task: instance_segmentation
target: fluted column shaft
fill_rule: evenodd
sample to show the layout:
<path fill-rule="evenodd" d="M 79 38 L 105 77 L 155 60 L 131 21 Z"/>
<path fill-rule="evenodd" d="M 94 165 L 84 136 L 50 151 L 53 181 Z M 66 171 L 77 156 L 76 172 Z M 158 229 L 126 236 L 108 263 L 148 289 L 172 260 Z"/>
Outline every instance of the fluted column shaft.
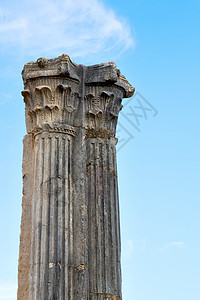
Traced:
<path fill-rule="evenodd" d="M 31 276 L 29 294 L 29 299 L 70 299 L 70 291 L 67 283 L 70 282 L 73 275 L 73 266 L 72 262 L 73 248 L 73 208 L 71 178 L 71 137 L 63 134 L 42 133 L 36 136 L 35 140 L 34 159 L 34 171 L 33 196 L 32 200 L 33 210 L 32 236 L 31 267 Z M 67 298 L 64 296 L 67 292 Z"/>
<path fill-rule="evenodd" d="M 117 296 L 119 300 L 121 296 L 121 279 L 120 256 L 120 239 L 119 216 L 119 208 L 117 182 L 116 149 L 116 140 L 113 138 L 107 140 L 100 138 L 95 139 L 88 139 L 86 143 L 87 151 L 87 192 L 88 214 L 88 270 L 89 274 L 94 274 L 94 276 L 90 276 L 88 284 L 89 295 L 89 299 L 102 299 L 102 297 L 111 296 Z"/>

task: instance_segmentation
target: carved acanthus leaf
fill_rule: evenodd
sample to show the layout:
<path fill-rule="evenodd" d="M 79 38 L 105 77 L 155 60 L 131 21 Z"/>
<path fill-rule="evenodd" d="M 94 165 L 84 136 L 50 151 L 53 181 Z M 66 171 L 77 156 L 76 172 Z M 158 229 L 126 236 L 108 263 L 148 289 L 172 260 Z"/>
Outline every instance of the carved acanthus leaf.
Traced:
<path fill-rule="evenodd" d="M 66 108 L 65 106 L 66 111 L 68 111 L 70 113 L 74 111 L 75 109 L 75 108 L 71 106 L 67 106 Z"/>
<path fill-rule="evenodd" d="M 86 95 L 85 98 L 86 99 L 87 99 L 91 100 L 95 98 L 95 96 L 91 93 L 90 93 Z"/>
<path fill-rule="evenodd" d="M 53 98 L 52 97 L 52 92 L 50 87 L 45 85 L 40 85 L 42 86 L 37 86 L 35 89 L 35 103 L 40 106 L 44 106 L 52 102 Z"/>
<path fill-rule="evenodd" d="M 101 94 L 101 96 L 105 95 L 109 97 L 113 96 L 114 98 L 114 93 L 112 92 L 107 91 L 103 91 Z"/>
<path fill-rule="evenodd" d="M 67 90 L 71 92 L 71 87 L 69 85 L 61 84 L 56 87 L 58 88 L 62 91 L 66 91 Z"/>
<path fill-rule="evenodd" d="M 49 90 L 51 93 L 51 88 L 49 86 L 41 85 L 43 86 L 39 86 L 35 88 L 35 90 L 39 90 L 40 91 L 45 90 Z"/>
<path fill-rule="evenodd" d="M 26 89 L 21 92 L 21 93 L 23 97 L 30 96 L 30 91 Z"/>
<path fill-rule="evenodd" d="M 80 94 L 78 92 L 74 92 L 73 91 L 72 96 L 76 96 L 77 98 L 81 98 Z"/>
<path fill-rule="evenodd" d="M 24 98 L 24 102 L 29 105 L 30 108 L 31 106 L 31 95 L 29 90 L 26 89 L 21 92 L 21 93 Z"/>
<path fill-rule="evenodd" d="M 89 113 L 90 114 L 95 115 L 95 116 L 99 114 L 102 114 L 102 110 L 99 108 L 100 109 L 96 108 L 94 108 L 90 110 Z"/>
<path fill-rule="evenodd" d="M 119 112 L 122 108 L 123 106 L 121 104 L 122 99 L 120 98 L 118 98 L 114 103 L 112 106 L 112 108 L 110 112 L 111 115 L 115 117 L 118 117 Z"/>
<path fill-rule="evenodd" d="M 89 109 L 88 113 L 93 115 L 96 116 L 99 114 L 102 114 L 103 113 L 102 109 L 99 104 L 99 99 L 92 94 L 90 93 L 91 94 L 87 94 L 85 98 L 89 101 L 88 106 L 89 104 Z"/>
<path fill-rule="evenodd" d="M 59 110 L 59 107 L 57 105 L 51 104 L 49 104 L 44 107 L 47 108 L 51 110 Z"/>

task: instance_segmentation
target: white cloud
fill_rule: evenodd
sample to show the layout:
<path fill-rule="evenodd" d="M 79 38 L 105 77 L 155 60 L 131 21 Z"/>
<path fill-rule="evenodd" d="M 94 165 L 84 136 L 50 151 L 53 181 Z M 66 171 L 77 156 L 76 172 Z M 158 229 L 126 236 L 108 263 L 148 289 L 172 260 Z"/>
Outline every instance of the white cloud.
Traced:
<path fill-rule="evenodd" d="M 84 1 L 80 0 L 18 0 L 16 6 L 4 7 L 0 7 L 0 46 L 6 49 L 11 49 L 27 51 L 33 55 L 41 55 L 41 53 L 52 55 L 58 55 L 63 52 L 66 52 L 74 57 L 81 57 L 89 55 L 102 55 L 102 53 L 111 53 L 115 56 L 129 48 L 134 46 L 134 40 L 131 35 L 130 28 L 124 19 L 119 19 L 115 14 L 112 9 L 107 7 L 99 0 L 88 0 Z"/>
<path fill-rule="evenodd" d="M 186 244 L 182 241 L 173 241 L 175 242 L 171 242 L 166 244 L 157 250 L 160 252 L 162 252 L 167 249 L 173 247 L 181 247 L 185 245 Z"/>
<path fill-rule="evenodd" d="M 4 283 L 0 283 L 0 300 L 16 300 L 17 298 L 17 285 L 15 284 Z"/>

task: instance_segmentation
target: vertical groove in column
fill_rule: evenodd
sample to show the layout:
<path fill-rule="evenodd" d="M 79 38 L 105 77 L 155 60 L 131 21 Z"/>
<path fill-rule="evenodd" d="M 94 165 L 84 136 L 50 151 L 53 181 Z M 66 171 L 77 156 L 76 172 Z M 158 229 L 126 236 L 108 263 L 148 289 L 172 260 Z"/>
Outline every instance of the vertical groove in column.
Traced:
<path fill-rule="evenodd" d="M 94 224 L 93 240 L 95 247 L 93 255 L 94 259 L 93 263 L 94 267 L 94 272 L 93 274 L 96 280 L 95 285 L 95 290 L 98 291 L 98 247 L 98 188 L 99 190 L 98 183 L 98 177 L 97 173 L 98 167 L 98 157 L 97 150 L 98 152 L 98 147 L 97 143 L 94 143 L 93 146 L 93 167 L 94 187 L 94 198 L 93 200 L 94 204 L 93 217 L 92 221 Z"/>
<path fill-rule="evenodd" d="M 88 221 L 91 219 L 90 201 L 91 191 L 91 174 L 90 155 L 90 143 L 86 143 L 86 152 L 87 156 L 86 161 L 86 166 L 87 184 L 86 192 L 87 194 L 87 198 L 88 208 L 87 206 Z M 91 224 L 88 222 L 88 227 L 87 226 L 88 234 L 88 260 L 87 265 L 88 263 L 88 270 L 90 274 L 91 262 Z M 92 277 L 88 276 L 88 292 L 90 292 L 92 288 L 91 285 L 91 278 Z M 88 296 L 89 298 L 90 300 L 90 296 Z"/>
<path fill-rule="evenodd" d="M 88 234 L 89 238 L 88 243 L 88 266 L 90 274 L 89 277 L 89 291 L 94 291 L 96 286 L 96 276 L 95 278 L 96 271 L 94 262 L 95 258 L 96 260 L 94 250 L 95 252 L 94 243 L 94 229 L 95 231 L 94 224 L 94 209 L 95 193 L 94 188 L 95 190 L 94 171 L 94 143 L 89 143 L 88 148 L 89 155 L 88 166 L 88 176 L 89 174 L 88 182 L 89 186 L 88 187 L 88 198 L 89 196 L 88 203 L 88 220 L 90 220 L 88 224 Z"/>
<path fill-rule="evenodd" d="M 58 282 L 58 278 L 59 272 L 58 267 L 58 178 L 59 160 L 59 139 L 56 135 L 55 140 L 56 140 L 55 144 L 55 161 L 54 159 L 55 166 L 54 164 L 55 170 L 55 203 L 54 207 L 55 211 L 55 217 L 54 221 L 55 231 L 55 238 L 54 236 L 55 242 L 55 263 L 54 261 L 55 267 L 55 280 L 53 283 L 53 293 L 54 297 L 58 298 L 58 286 L 59 286 Z"/>
<path fill-rule="evenodd" d="M 102 247 L 101 243 L 102 237 L 102 213 L 101 196 L 103 191 L 103 187 L 101 183 L 102 179 L 101 180 L 102 171 L 101 173 L 102 165 L 101 151 L 101 147 L 102 143 L 98 142 L 97 147 L 97 152 L 96 157 L 97 155 L 96 175 L 96 188 L 97 192 L 96 199 L 96 210 L 97 230 L 97 275 L 98 273 L 97 279 L 97 283 L 98 285 L 97 290 L 102 293 Z"/>
<path fill-rule="evenodd" d="M 108 150 L 107 152 L 108 146 L 106 142 L 104 145 L 104 165 L 108 167 L 106 167 L 104 169 L 104 182 L 105 186 L 104 193 L 104 221 L 105 219 L 104 226 L 104 232 L 105 246 L 104 250 L 105 256 L 105 262 L 104 266 L 105 270 L 105 292 L 108 291 L 109 291 L 109 285 L 108 287 L 109 279 L 109 233 L 108 214 L 108 200 L 109 202 L 108 193 L 108 188 L 109 190 L 108 183 L 108 169 L 109 167 L 108 162 Z"/>
<path fill-rule="evenodd" d="M 36 226 L 35 231 L 36 229 L 36 235 L 35 240 L 36 238 L 35 245 L 35 263 L 34 261 L 35 266 L 34 279 L 35 279 L 34 290 L 34 295 L 33 300 L 39 299 L 39 295 L 40 271 L 41 251 L 41 225 L 42 211 L 43 191 L 43 187 L 42 185 L 44 173 L 44 138 L 43 138 L 41 139 L 40 140 L 40 150 L 39 157 L 40 157 L 39 161 L 38 172 L 37 171 L 38 177 L 38 199 L 35 200 L 37 201 L 36 208 Z"/>
<path fill-rule="evenodd" d="M 56 246 L 55 237 L 55 204 L 55 175 L 56 177 L 55 170 L 55 160 L 56 156 L 55 153 L 56 141 L 55 137 L 52 137 L 51 146 L 51 160 L 50 181 L 50 217 L 49 228 L 50 226 L 49 233 L 50 231 L 49 237 L 50 241 L 49 242 L 49 260 L 48 271 L 49 275 L 48 284 L 48 297 L 49 299 L 53 299 L 55 275 L 55 250 Z"/>
<path fill-rule="evenodd" d="M 40 286 L 39 290 L 40 298 L 43 299 L 47 298 L 47 277 L 48 271 L 47 273 L 48 257 L 48 238 L 49 216 L 49 171 L 50 149 L 50 139 L 47 137 L 43 139 L 43 173 L 41 187 L 41 194 L 42 206 L 41 233 L 41 250 L 40 254 L 41 258 L 40 265 Z"/>
<path fill-rule="evenodd" d="M 63 166 L 62 183 L 62 188 L 63 192 L 62 199 L 62 294 L 62 299 L 65 300 L 65 263 L 66 265 L 65 258 L 65 183 L 66 171 L 65 150 L 65 138 L 62 138 L 62 158 Z"/>
<path fill-rule="evenodd" d="M 107 146 L 107 158 L 108 178 L 107 185 L 108 183 L 107 198 L 107 205 L 108 223 L 108 238 L 107 236 L 108 242 L 108 247 L 109 251 L 108 256 L 108 261 L 109 269 L 107 266 L 108 278 L 108 292 L 111 293 L 112 293 L 111 287 L 112 287 L 113 268 L 112 259 L 112 252 L 113 244 L 112 233 L 111 214 L 112 213 L 111 208 L 111 187 L 110 172 L 111 168 L 110 151 L 110 145 L 109 143 L 105 146 Z"/>
<path fill-rule="evenodd" d="M 104 293 L 106 292 L 106 283 L 105 260 L 105 218 L 105 203 L 104 205 L 105 199 L 106 190 L 105 173 L 104 169 L 105 171 L 104 164 L 105 166 L 104 157 L 104 152 L 105 154 L 104 147 L 104 146 L 101 142 L 100 147 L 100 164 L 101 166 L 100 170 L 101 190 L 101 214 L 102 218 L 101 223 L 101 233 L 102 231 L 101 238 L 101 247 L 102 253 L 101 251 L 102 259 L 102 272 L 101 276 L 102 282 L 101 292 Z"/>
<path fill-rule="evenodd" d="M 68 176 L 69 178 L 68 165 L 68 141 L 66 138 L 65 143 L 65 150 L 64 154 L 65 160 L 64 158 L 65 164 L 65 174 L 64 179 L 65 185 L 64 190 L 65 188 L 65 200 L 64 198 L 65 204 L 65 216 L 64 220 L 65 226 L 64 225 L 65 235 L 65 248 L 66 250 L 64 254 L 65 256 L 65 296 L 64 300 L 69 300 L 69 266 L 68 268 L 69 262 L 69 224 L 68 220 L 69 212 L 69 188 L 69 181 Z"/>
<path fill-rule="evenodd" d="M 30 275 L 29 298 L 31 300 L 33 299 L 34 289 L 34 280 L 35 280 L 34 276 L 35 264 L 34 265 L 35 257 L 34 259 L 35 251 L 35 225 L 36 219 L 35 221 L 36 209 L 36 203 L 37 195 L 36 191 L 38 179 L 37 173 L 35 171 L 34 175 L 33 189 L 32 208 L 32 224 L 31 243 L 31 255 L 30 259 L 31 259 Z M 39 160 L 39 140 L 35 141 L 34 161 L 34 165 L 33 166 L 34 170 L 36 170 L 36 167 L 39 163 L 38 158 Z"/>
<path fill-rule="evenodd" d="M 75 240 L 74 236 L 76 231 L 75 232 L 75 227 L 76 225 L 74 221 L 75 219 L 74 213 L 75 215 L 74 202 L 74 196 L 72 186 L 72 147 L 72 143 L 70 139 L 69 140 L 69 146 L 68 151 L 69 151 L 68 155 L 69 169 L 69 191 L 70 195 L 71 213 L 71 253 L 71 262 L 73 266 L 72 269 L 72 277 L 71 281 L 72 293 L 72 299 L 76 300 L 75 289 L 74 283 L 76 282 L 75 279 L 75 268 L 73 268 L 77 266 L 74 266 L 75 257 L 74 240 Z"/>
<path fill-rule="evenodd" d="M 51 234 L 51 198 L 52 180 L 51 175 L 52 157 L 52 138 L 49 138 L 49 161 L 48 171 L 49 177 L 48 194 L 48 238 L 47 255 L 47 262 L 46 266 L 47 280 L 46 284 L 47 286 L 46 297 L 48 300 L 49 283 L 50 279 L 49 272 L 50 252 L 50 248 Z"/>
<path fill-rule="evenodd" d="M 91 160 L 92 158 L 91 171 L 92 184 L 91 186 L 93 193 L 93 197 L 90 199 L 91 203 L 91 229 L 92 233 L 91 237 L 92 251 L 92 258 L 93 273 L 92 271 L 93 277 L 93 290 L 97 290 L 97 267 L 96 262 L 97 250 L 96 229 L 97 226 L 96 221 L 96 190 L 95 186 L 96 184 L 95 167 L 96 169 L 95 162 L 95 143 L 93 143 L 91 144 L 92 148 L 91 155 L 92 153 Z"/>
<path fill-rule="evenodd" d="M 113 183 L 114 195 L 113 202 L 114 200 L 113 207 L 115 212 L 114 216 L 114 220 L 115 236 L 115 250 L 114 248 L 116 260 L 115 263 L 115 285 L 116 283 L 115 290 L 116 288 L 115 293 L 118 293 L 119 280 L 118 279 L 118 245 L 119 247 L 118 240 L 118 233 L 117 226 L 118 228 L 117 219 L 117 201 L 116 186 L 116 171 L 115 158 L 114 147 L 112 147 L 112 151 L 113 165 L 113 171 L 114 169 L 113 176 Z"/>
<path fill-rule="evenodd" d="M 62 186 L 63 178 L 63 140 L 61 136 L 58 140 L 58 168 L 57 172 L 58 190 L 58 199 L 57 197 L 58 203 L 58 224 L 57 228 L 58 232 L 57 233 L 58 237 L 58 241 L 57 248 L 58 249 L 57 256 L 57 270 L 58 290 L 58 299 L 63 299 L 63 288 L 62 284 L 63 280 L 63 267 L 64 269 L 63 263 L 64 265 L 63 258 L 63 184 Z"/>
<path fill-rule="evenodd" d="M 69 139 L 68 142 L 68 200 L 69 210 L 68 208 L 69 214 L 68 226 L 69 230 L 68 240 L 69 250 L 69 260 L 68 264 L 70 264 L 69 273 L 69 283 L 70 281 L 69 290 L 69 299 L 71 299 L 73 300 L 73 279 L 74 275 L 73 260 L 73 203 L 71 195 L 71 156 L 71 143 Z"/>
<path fill-rule="evenodd" d="M 70 194 L 70 183 L 69 162 L 69 139 L 68 142 L 68 146 L 67 150 L 68 156 L 67 164 L 68 168 L 68 248 L 68 266 L 72 264 L 71 257 L 71 228 L 70 224 L 71 211 Z M 71 265 L 69 269 L 68 267 L 68 280 L 69 284 L 68 295 L 68 299 L 72 299 L 72 295 L 71 291 L 72 291 L 71 281 L 72 273 L 71 275 L 72 270 Z"/>

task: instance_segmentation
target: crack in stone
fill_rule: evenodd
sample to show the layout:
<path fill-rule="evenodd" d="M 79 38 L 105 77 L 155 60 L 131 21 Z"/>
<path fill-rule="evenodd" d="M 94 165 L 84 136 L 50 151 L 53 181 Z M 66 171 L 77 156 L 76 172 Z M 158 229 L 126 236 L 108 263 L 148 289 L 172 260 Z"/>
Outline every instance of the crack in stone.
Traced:
<path fill-rule="evenodd" d="M 87 266 L 83 264 L 82 264 L 76 267 L 77 272 L 78 271 L 87 270 Z"/>
<path fill-rule="evenodd" d="M 101 297 L 108 298 L 114 300 L 121 300 L 123 299 L 119 296 L 110 294 L 111 293 L 104 293 L 106 294 L 102 293 L 89 292 L 89 294 L 94 295 L 96 295 Z"/>
<path fill-rule="evenodd" d="M 61 268 L 60 269 L 65 266 L 76 269 L 78 271 L 87 270 L 87 265 L 81 264 L 77 266 L 70 265 L 66 264 L 61 264 L 58 262 L 49 262 L 48 265 L 49 265 L 49 269 L 50 269 L 57 265 Z"/>

